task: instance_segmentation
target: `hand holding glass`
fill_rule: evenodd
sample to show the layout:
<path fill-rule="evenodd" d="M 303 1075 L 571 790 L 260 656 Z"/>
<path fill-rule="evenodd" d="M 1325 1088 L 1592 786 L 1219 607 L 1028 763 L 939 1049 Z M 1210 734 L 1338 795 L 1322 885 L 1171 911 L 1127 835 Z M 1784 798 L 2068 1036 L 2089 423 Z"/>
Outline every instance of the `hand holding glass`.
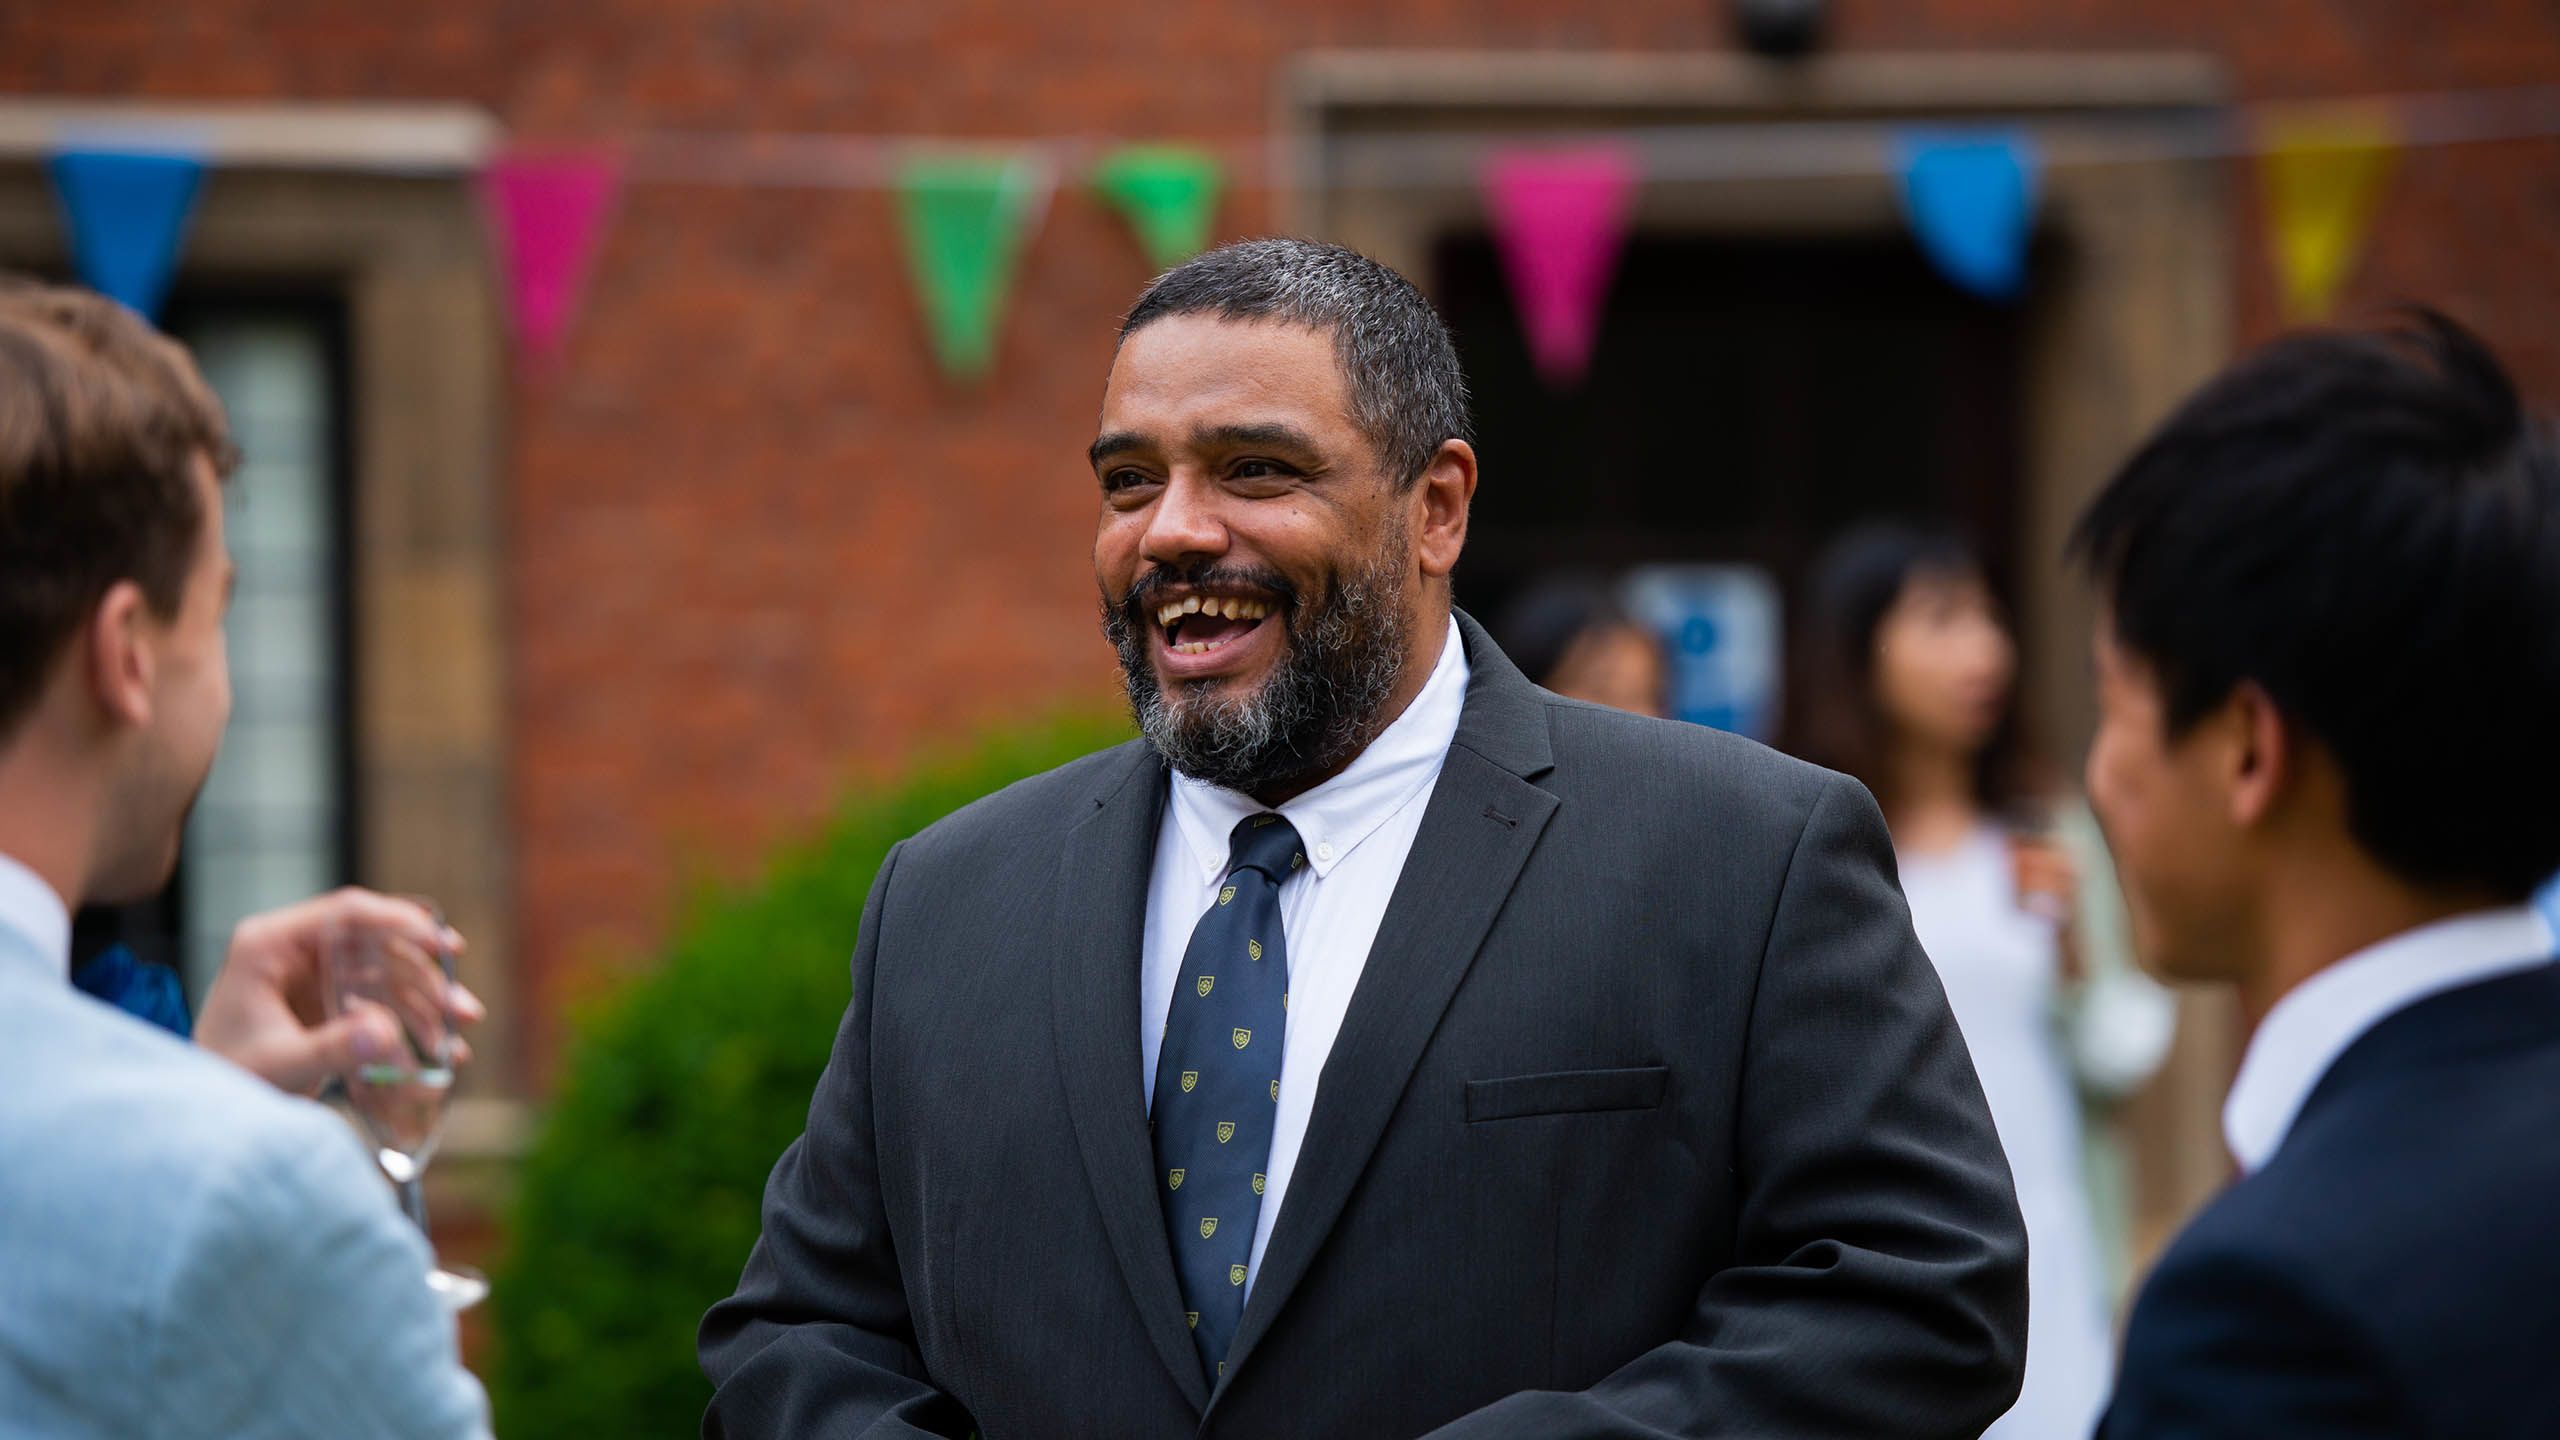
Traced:
<path fill-rule="evenodd" d="M 400 1038 L 390 1053 L 361 1062 L 343 1078 L 348 1101 L 373 1142 L 380 1167 L 398 1189 L 404 1208 L 423 1234 L 427 1228 L 421 1177 L 438 1143 L 453 1079 L 457 1038 L 448 1020 L 448 993 L 453 983 L 451 953 L 386 927 L 358 923 L 345 926 L 331 937 L 326 957 L 325 1006 L 330 1015 L 376 1013 L 388 1017 Z M 464 1267 L 438 1267 L 429 1276 L 430 1286 L 456 1310 L 476 1303 L 487 1294 L 486 1278 Z"/>

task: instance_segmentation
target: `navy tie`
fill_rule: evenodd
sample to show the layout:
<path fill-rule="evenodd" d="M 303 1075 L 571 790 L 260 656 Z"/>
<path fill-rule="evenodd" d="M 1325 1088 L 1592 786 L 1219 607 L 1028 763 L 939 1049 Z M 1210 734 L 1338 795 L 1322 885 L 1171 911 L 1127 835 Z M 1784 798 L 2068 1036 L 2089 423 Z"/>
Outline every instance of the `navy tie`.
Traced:
<path fill-rule="evenodd" d="M 1158 1189 L 1196 1348 L 1211 1379 L 1220 1375 L 1240 1318 L 1250 1252 L 1263 1200 L 1281 1074 L 1289 978 L 1278 896 L 1283 879 L 1306 863 L 1299 836 L 1284 818 L 1267 812 L 1248 817 L 1233 832 L 1227 877 L 1193 932 L 1170 1004 L 1155 1077 L 1152 1117 Z"/>

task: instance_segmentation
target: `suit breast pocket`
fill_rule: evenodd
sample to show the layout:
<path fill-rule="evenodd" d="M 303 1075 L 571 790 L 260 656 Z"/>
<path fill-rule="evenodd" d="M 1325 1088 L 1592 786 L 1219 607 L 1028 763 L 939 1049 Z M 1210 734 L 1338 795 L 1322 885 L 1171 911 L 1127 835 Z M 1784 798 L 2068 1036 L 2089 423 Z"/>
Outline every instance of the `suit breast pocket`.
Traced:
<path fill-rule="evenodd" d="M 1664 1066 L 1635 1067 L 1551 1072 L 1466 1082 L 1465 1119 L 1470 1124 L 1547 1115 L 1648 1110 L 1659 1107 L 1667 1092 L 1670 1070 Z"/>

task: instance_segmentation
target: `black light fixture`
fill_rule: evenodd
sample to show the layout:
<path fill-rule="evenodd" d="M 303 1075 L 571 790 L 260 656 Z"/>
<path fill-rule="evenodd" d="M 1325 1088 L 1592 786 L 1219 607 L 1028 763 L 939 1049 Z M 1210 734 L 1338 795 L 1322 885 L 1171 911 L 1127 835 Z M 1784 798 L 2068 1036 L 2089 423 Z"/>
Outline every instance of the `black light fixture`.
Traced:
<path fill-rule="evenodd" d="M 1821 40 L 1827 6 L 1824 0 L 1732 0 L 1732 11 L 1741 40 L 1752 51 L 1763 56 L 1784 59 L 1799 58 L 1813 51 Z"/>

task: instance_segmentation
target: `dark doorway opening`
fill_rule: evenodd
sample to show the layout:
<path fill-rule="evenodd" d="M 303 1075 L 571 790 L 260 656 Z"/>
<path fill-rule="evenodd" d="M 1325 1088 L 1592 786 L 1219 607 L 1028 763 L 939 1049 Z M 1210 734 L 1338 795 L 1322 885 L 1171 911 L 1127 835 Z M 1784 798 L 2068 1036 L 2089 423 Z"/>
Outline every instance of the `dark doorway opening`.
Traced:
<path fill-rule="evenodd" d="M 1715 562 L 1764 566 L 1787 596 L 1822 543 L 1861 519 L 1948 520 L 1975 539 L 2001 583 L 2011 578 L 2021 454 L 2023 311 L 1967 296 L 1938 276 L 1908 238 L 1636 235 L 1624 252 L 1585 382 L 1559 391 L 1538 378 L 1491 238 L 1479 233 L 1446 237 L 1434 252 L 1434 297 L 1452 328 L 1473 389 L 1484 475 L 1459 584 L 1460 602 L 1488 620 L 1536 578 L 1564 569 L 1610 573 L 1653 562 Z"/>

